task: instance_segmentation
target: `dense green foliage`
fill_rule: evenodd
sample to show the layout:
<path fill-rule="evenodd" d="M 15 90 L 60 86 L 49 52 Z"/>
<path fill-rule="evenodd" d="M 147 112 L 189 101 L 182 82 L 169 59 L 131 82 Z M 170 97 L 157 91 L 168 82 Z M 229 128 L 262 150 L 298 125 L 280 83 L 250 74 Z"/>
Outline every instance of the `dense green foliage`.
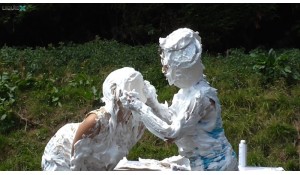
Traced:
<path fill-rule="evenodd" d="M 83 42 L 92 40 L 96 35 L 106 39 L 112 39 L 133 45 L 142 44 L 157 43 L 159 37 L 165 36 L 174 30 L 180 27 L 189 27 L 194 30 L 199 31 L 204 43 L 204 50 L 217 52 L 224 51 L 230 48 L 243 47 L 248 50 L 256 48 L 259 45 L 269 48 L 279 48 L 298 47 L 300 43 L 300 4 L 265 4 L 245 3 L 211 4 L 207 3 L 185 4 L 109 4 L 61 4 L 26 4 L 26 11 L 0 11 L 0 45 L 6 44 L 9 46 L 37 46 L 45 46 L 49 43 L 57 44 L 60 41 L 64 41 Z M 11 4 L 0 4 L 4 7 Z"/>
<path fill-rule="evenodd" d="M 170 87 L 161 72 L 160 59 L 157 50 L 157 45 L 138 46 L 134 47 L 116 42 L 97 39 L 80 45 L 60 43 L 57 48 L 50 45 L 46 47 L 18 49 L 10 47 L 0 48 L 0 148 L 2 152 L 0 158 L 0 170 L 40 170 L 40 162 L 44 147 L 49 140 L 60 127 L 69 122 L 81 122 L 85 113 L 102 105 L 100 99 L 102 95 L 102 84 L 106 76 L 113 70 L 126 66 L 133 67 L 141 72 L 145 79 L 149 80 L 157 89 L 159 100 L 169 102 L 178 89 L 174 87 Z M 286 170 L 300 170 L 299 164 L 300 100 L 299 72 L 300 54 L 300 49 L 274 51 L 254 50 L 249 54 L 240 49 L 231 49 L 224 55 L 211 55 L 203 52 L 203 61 L 206 67 L 205 73 L 212 86 L 218 89 L 220 100 L 222 104 L 222 116 L 226 135 L 236 151 L 238 150 L 238 144 L 241 139 L 247 140 L 249 146 L 248 150 L 248 165 L 255 166 L 281 166 Z M 146 132 L 143 137 L 128 155 L 128 159 L 135 160 L 139 157 L 161 159 L 177 154 L 177 145 L 170 145 L 162 141 L 148 132 Z M 274 64 L 266 63 L 272 59 L 276 59 Z"/>
<path fill-rule="evenodd" d="M 259 72 L 263 75 L 263 80 L 265 84 L 269 83 L 273 83 L 276 79 L 283 78 L 288 85 L 294 84 L 298 81 L 300 80 L 300 73 L 299 50 L 294 50 L 284 51 L 279 54 L 277 54 L 272 48 L 268 53 L 257 50 L 255 50 L 250 53 L 250 56 L 254 58 L 256 63 L 253 68 Z"/>

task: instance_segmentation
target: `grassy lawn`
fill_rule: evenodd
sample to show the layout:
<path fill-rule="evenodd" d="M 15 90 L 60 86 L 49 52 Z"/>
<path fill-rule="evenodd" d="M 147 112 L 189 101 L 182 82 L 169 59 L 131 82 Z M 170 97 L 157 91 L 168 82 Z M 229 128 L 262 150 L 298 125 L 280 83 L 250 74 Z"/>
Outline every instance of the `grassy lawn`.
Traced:
<path fill-rule="evenodd" d="M 178 89 L 174 87 L 170 87 L 161 72 L 160 59 L 157 50 L 157 45 L 150 45 L 133 47 L 113 41 L 105 41 L 98 39 L 84 44 L 67 44 L 61 43 L 57 46 L 50 45 L 45 48 L 29 48 L 21 49 L 6 47 L 0 48 L 0 148 L 2 152 L 0 158 L 0 170 L 41 170 L 40 163 L 44 148 L 48 141 L 60 127 L 69 122 L 80 122 L 88 111 L 98 108 L 104 104 L 99 100 L 102 96 L 102 84 L 105 78 L 111 71 L 125 66 L 132 67 L 141 72 L 145 79 L 149 80 L 157 89 L 160 102 L 166 101 L 170 103 L 173 96 Z M 205 73 L 212 86 L 218 89 L 219 96 L 222 106 L 222 116 L 226 135 L 237 153 L 239 141 L 244 138 L 248 144 L 248 166 L 280 166 L 287 170 L 300 170 L 300 142 L 300 52 L 296 49 L 275 50 L 265 51 L 259 49 L 246 53 L 241 49 L 230 49 L 226 55 L 212 55 L 208 53 L 203 53 L 202 58 L 206 68 Z M 128 159 L 136 160 L 140 157 L 145 158 L 161 159 L 178 154 L 176 145 L 167 144 L 147 131 L 143 137 L 128 154 Z"/>

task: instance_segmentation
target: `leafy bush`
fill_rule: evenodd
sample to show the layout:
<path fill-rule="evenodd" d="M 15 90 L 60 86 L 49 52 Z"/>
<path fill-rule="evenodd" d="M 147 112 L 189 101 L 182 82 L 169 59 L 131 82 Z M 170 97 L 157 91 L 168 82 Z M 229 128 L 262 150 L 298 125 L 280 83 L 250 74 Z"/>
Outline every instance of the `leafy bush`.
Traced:
<path fill-rule="evenodd" d="M 300 80 L 300 50 L 298 49 L 291 50 L 287 51 L 284 51 L 278 54 L 272 49 L 270 49 L 268 53 L 264 52 L 260 50 L 255 50 L 250 53 L 251 57 L 257 61 L 253 67 L 254 71 L 255 70 L 263 75 L 263 83 L 265 84 L 272 83 L 280 78 L 284 79 L 288 85 L 294 84 L 298 81 Z"/>
<path fill-rule="evenodd" d="M 1 98 L 0 99 L 0 133 L 3 133 L 7 132 L 12 129 L 15 125 L 16 121 L 12 113 L 12 108 L 16 100 L 16 89 L 17 87 L 12 85 L 10 79 L 11 78 L 9 73 L 5 72 L 3 72 L 0 76 L 0 94 Z"/>

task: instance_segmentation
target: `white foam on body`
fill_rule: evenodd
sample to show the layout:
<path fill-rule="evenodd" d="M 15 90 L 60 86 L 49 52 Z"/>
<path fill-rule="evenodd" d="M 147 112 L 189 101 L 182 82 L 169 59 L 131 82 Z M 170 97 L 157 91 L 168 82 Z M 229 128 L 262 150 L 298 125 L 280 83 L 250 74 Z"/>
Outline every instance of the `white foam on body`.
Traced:
<path fill-rule="evenodd" d="M 106 105 L 97 110 L 89 112 L 97 115 L 96 124 L 92 131 L 98 132 L 95 137 L 84 136 L 74 144 L 74 154 L 71 158 L 71 152 L 73 140 L 77 129 L 80 123 L 75 123 L 67 124 L 57 131 L 57 132 L 50 140 L 46 146 L 42 159 L 42 170 L 113 170 L 114 168 L 123 157 L 127 155 L 129 151 L 143 135 L 145 128 L 142 122 L 138 120 L 136 116 L 132 115 L 130 111 L 122 109 L 118 104 L 118 98 L 122 90 L 132 90 L 134 89 L 140 92 L 140 99 L 143 100 L 142 93 L 142 89 L 144 85 L 143 79 L 140 73 L 131 68 L 123 68 L 111 73 L 106 79 L 103 85 L 104 99 Z M 122 110 L 121 115 L 119 112 Z"/>
<path fill-rule="evenodd" d="M 209 86 L 208 82 L 204 79 L 203 72 L 204 67 L 200 58 L 201 52 L 201 40 L 198 33 L 186 28 L 182 28 L 173 32 L 165 38 L 159 40 L 162 51 L 161 55 L 162 59 L 163 71 L 170 85 L 173 84 L 181 89 L 174 95 L 171 106 L 164 104 L 160 104 L 156 98 L 155 91 L 150 85 L 146 85 L 148 94 L 148 99 L 146 105 L 138 100 L 130 101 L 130 108 L 134 110 L 139 115 L 146 126 L 152 133 L 164 140 L 174 140 L 178 148 L 180 156 L 190 159 L 191 170 L 237 170 L 237 159 L 232 147 L 225 136 L 221 116 L 221 107 L 217 95 L 216 89 Z"/>

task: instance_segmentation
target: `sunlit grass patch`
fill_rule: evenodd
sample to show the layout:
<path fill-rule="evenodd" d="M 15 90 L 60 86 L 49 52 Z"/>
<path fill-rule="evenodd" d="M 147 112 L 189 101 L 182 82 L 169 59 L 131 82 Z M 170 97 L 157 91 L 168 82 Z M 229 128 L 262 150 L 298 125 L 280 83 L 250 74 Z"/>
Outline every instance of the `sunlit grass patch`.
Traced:
<path fill-rule="evenodd" d="M 132 67 L 141 72 L 145 79 L 150 81 L 157 89 L 158 98 L 161 103 L 167 101 L 170 105 L 174 94 L 178 92 L 178 88 L 169 85 L 161 71 L 161 66 L 156 44 L 134 47 L 113 41 L 97 40 L 82 44 L 62 44 L 57 47 L 50 46 L 43 48 L 29 48 L 21 50 L 15 48 L 5 47 L 1 48 L 0 57 L 0 69 L 5 75 L 1 85 L 0 126 L 0 149 L 4 150 L 0 158 L 0 170 L 41 170 L 40 163 L 42 154 L 45 146 L 54 133 L 63 125 L 70 122 L 81 122 L 88 111 L 98 108 L 104 103 L 99 100 L 102 95 L 102 84 L 105 78 L 111 71 L 125 66 Z M 258 50 L 253 54 L 247 53 L 242 49 L 231 49 L 224 55 L 211 55 L 207 53 L 202 53 L 202 59 L 206 68 L 205 72 L 207 79 L 214 88 L 218 89 L 218 96 L 221 102 L 223 123 L 226 136 L 237 153 L 240 140 L 244 139 L 248 144 L 248 166 L 281 166 L 286 170 L 300 170 L 299 164 L 300 142 L 300 86 L 296 79 L 291 79 L 293 83 L 287 83 L 288 79 L 284 75 L 273 79 L 269 82 L 264 81 L 270 74 L 263 74 L 252 68 L 257 64 L 257 57 L 267 53 Z M 168 144 L 146 131 L 142 138 L 129 153 L 128 159 L 135 160 L 142 158 L 162 159 L 178 154 L 177 146 L 173 144 Z M 297 76 L 297 59 L 300 55 L 299 50 L 283 50 L 277 53 L 277 58 L 293 62 L 290 74 L 289 67 L 285 70 L 288 74 Z M 267 70 L 273 70 L 270 66 Z"/>

